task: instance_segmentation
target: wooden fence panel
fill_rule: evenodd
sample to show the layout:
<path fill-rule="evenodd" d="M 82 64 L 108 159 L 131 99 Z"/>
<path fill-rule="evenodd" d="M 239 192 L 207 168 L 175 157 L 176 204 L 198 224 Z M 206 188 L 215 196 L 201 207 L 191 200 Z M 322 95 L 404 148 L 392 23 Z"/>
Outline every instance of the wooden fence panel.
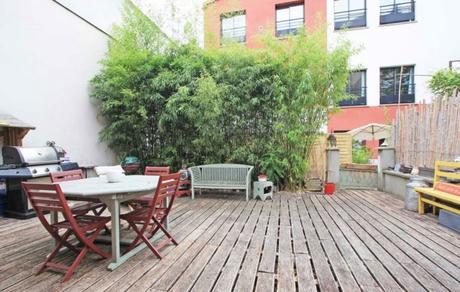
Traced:
<path fill-rule="evenodd" d="M 340 163 L 343 164 L 352 163 L 352 137 L 350 134 L 342 133 L 333 133 L 336 137 L 337 141 L 337 146 L 339 150 L 340 156 Z"/>
<path fill-rule="evenodd" d="M 411 105 L 405 110 L 397 112 L 396 118 L 393 124 L 394 130 L 394 144 L 396 151 L 397 162 L 406 165 L 417 167 L 425 167 L 434 168 L 434 164 L 436 160 L 453 160 L 460 155 L 460 97 L 451 97 L 437 100 L 431 104 Z"/>

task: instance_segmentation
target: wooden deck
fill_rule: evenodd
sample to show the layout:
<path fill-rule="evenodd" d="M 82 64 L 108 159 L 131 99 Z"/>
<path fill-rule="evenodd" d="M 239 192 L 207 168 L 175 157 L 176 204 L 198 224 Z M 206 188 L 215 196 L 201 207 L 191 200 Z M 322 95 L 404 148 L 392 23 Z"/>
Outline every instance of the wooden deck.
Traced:
<path fill-rule="evenodd" d="M 200 291 L 353 291 L 395 291 L 399 290 L 418 291 L 460 291 L 460 235 L 438 225 L 432 216 L 420 216 L 402 209 L 402 202 L 386 194 L 372 191 L 346 191 L 330 197 L 312 194 L 296 194 L 278 193 L 273 201 L 243 201 L 229 197 L 224 198 L 202 197 L 192 201 L 187 198 L 179 199 L 172 216 L 170 226 L 180 243 L 177 247 L 171 246 L 161 250 L 165 256 L 160 262 L 146 249 L 113 272 L 106 270 L 107 260 L 98 260 L 96 256 L 88 256 L 69 282 L 62 284 L 62 274 L 45 272 L 35 277 L 34 272 L 51 248 L 50 238 L 36 219 L 22 221 L 0 218 L 0 291 Z M 68 262 L 70 254 L 63 254 L 60 260 Z"/>

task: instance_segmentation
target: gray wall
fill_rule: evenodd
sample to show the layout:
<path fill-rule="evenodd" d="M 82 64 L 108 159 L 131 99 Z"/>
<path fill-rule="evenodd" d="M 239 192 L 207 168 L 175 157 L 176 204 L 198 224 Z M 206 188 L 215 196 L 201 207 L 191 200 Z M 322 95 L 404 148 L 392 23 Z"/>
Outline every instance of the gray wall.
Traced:
<path fill-rule="evenodd" d="M 24 138 L 24 146 L 42 146 L 49 140 L 53 140 L 67 150 L 72 160 L 84 164 L 112 164 L 115 159 L 113 152 L 104 144 L 99 142 L 98 133 L 102 126 L 102 122 L 98 120 L 96 110 L 89 97 L 89 81 L 98 71 L 100 67 L 98 61 L 102 59 L 107 49 L 108 36 L 104 34 L 50 0 L 1 0 L 0 6 L 0 111 L 7 112 L 28 123 L 37 127 Z"/>

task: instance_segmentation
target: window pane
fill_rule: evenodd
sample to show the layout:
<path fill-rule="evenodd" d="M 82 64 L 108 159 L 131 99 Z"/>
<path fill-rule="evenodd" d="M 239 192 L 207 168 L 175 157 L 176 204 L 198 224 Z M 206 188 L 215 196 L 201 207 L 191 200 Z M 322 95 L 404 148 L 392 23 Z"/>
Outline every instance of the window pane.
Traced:
<path fill-rule="evenodd" d="M 234 17 L 234 27 L 236 28 L 240 27 L 244 27 L 245 25 L 245 15 L 239 15 Z"/>
<path fill-rule="evenodd" d="M 231 18 L 223 18 L 222 21 L 222 30 L 226 30 L 234 28 L 233 27 L 233 19 Z"/>
<path fill-rule="evenodd" d="M 380 0 L 380 4 L 381 6 L 388 5 L 392 5 L 394 4 L 394 0 Z M 405 0 L 403 1 L 408 1 L 406 0 Z"/>
<path fill-rule="evenodd" d="M 365 1 L 367 0 L 350 0 L 349 3 L 349 10 L 365 9 Z"/>
<path fill-rule="evenodd" d="M 290 19 L 296 19 L 303 18 L 303 10 L 304 6 L 302 5 L 296 5 L 298 6 L 294 6 L 290 7 Z"/>
<path fill-rule="evenodd" d="M 348 10 L 348 0 L 335 0 L 334 2 L 334 6 L 335 12 L 349 11 Z"/>
<path fill-rule="evenodd" d="M 277 9 L 276 14 L 276 20 L 279 21 L 284 21 L 289 19 L 289 8 L 285 8 L 281 9 Z"/>

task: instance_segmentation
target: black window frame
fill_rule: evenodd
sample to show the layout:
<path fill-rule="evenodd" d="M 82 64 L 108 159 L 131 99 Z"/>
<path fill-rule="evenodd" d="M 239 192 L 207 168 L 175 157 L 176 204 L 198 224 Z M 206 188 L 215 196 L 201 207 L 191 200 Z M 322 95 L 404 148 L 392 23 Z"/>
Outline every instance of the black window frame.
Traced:
<path fill-rule="evenodd" d="M 365 69 L 361 69 L 363 70 L 358 70 L 350 72 L 349 79 L 346 90 L 349 95 L 353 95 L 356 97 L 349 99 L 343 100 L 339 102 L 339 106 L 343 107 L 348 106 L 363 106 L 367 105 L 367 70 Z M 358 88 L 353 88 L 351 82 L 352 74 L 354 74 L 359 72 L 364 80 L 365 81 L 360 83 L 363 84 Z"/>
<path fill-rule="evenodd" d="M 241 43 L 245 43 L 247 38 L 247 24 L 246 13 L 245 9 L 240 11 L 235 11 L 228 13 L 221 14 L 220 19 L 220 32 L 221 36 L 220 41 L 221 39 L 220 44 L 223 45 L 226 43 L 232 42 Z M 234 28 L 227 31 L 233 31 L 233 32 L 238 30 L 244 28 L 244 36 L 231 37 L 229 38 L 224 36 L 223 20 L 226 19 L 232 18 L 237 16 L 241 16 L 242 15 L 246 16 L 245 17 L 245 25 L 244 27 L 240 27 Z"/>
<path fill-rule="evenodd" d="M 348 4 L 348 10 L 340 11 L 335 11 L 335 4 L 334 5 L 334 30 L 338 30 L 351 28 L 366 27 L 367 25 L 367 0 L 363 0 L 364 2 L 364 8 L 360 9 L 356 9 L 350 10 L 350 1 L 354 0 L 347 0 Z M 334 4 L 337 1 L 334 0 Z"/>
<path fill-rule="evenodd" d="M 298 34 L 299 27 L 300 28 L 305 26 L 305 5 L 304 1 L 299 1 L 301 2 L 294 2 L 286 4 L 276 5 L 275 8 L 275 36 L 278 37 L 285 37 L 290 35 L 294 35 Z M 277 11 L 281 9 L 287 9 L 295 6 L 302 6 L 302 18 L 298 18 L 292 19 L 289 16 L 288 24 L 289 22 L 289 28 L 286 30 L 279 30 L 279 23 L 283 22 L 287 22 L 285 21 L 278 21 L 278 15 Z M 302 25 L 298 27 L 292 28 L 290 26 L 291 23 L 299 20 L 302 19 Z"/>
<path fill-rule="evenodd" d="M 415 21 L 415 0 L 409 0 L 405 2 L 401 2 L 397 0 L 393 0 L 393 4 L 385 5 L 380 5 L 380 24 L 382 25 L 395 23 L 399 23 L 410 22 Z M 407 8 L 409 10 L 407 13 Z"/>
<path fill-rule="evenodd" d="M 380 90 L 380 104 L 402 104 L 415 103 L 415 88 L 415 65 L 402 65 L 400 66 L 382 67 L 380 69 L 380 82 L 379 86 Z M 399 81 L 401 80 L 400 71 L 401 73 L 401 66 L 404 70 L 406 68 L 412 69 L 409 73 L 409 81 L 413 80 L 406 85 L 401 85 L 401 90 L 402 92 L 399 98 Z M 382 76 L 382 70 L 393 70 L 393 82 L 391 86 L 385 85 Z M 385 92 L 389 92 L 391 94 L 385 94 Z M 389 83 L 389 80 L 385 81 Z"/>

